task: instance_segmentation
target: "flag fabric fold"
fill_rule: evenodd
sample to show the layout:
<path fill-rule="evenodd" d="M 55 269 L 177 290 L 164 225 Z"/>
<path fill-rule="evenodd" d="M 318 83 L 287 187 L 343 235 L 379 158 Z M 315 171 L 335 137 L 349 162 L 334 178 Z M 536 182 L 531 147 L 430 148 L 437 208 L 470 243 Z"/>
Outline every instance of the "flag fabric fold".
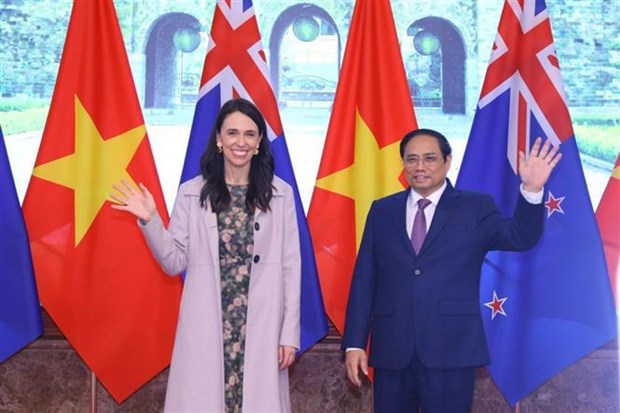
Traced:
<path fill-rule="evenodd" d="M 0 128 L 0 364 L 4 361 L 40 336 L 43 330 L 40 307 L 35 284 L 28 238 L 11 170 L 3 135 Z"/>
<path fill-rule="evenodd" d="M 356 1 L 322 157 L 309 210 L 308 217 L 327 314 L 339 332 L 343 333 L 346 307 L 353 269 L 367 214 L 372 201 L 404 189 L 399 150 L 399 142 L 407 132 L 418 128 L 402 59 L 389 0 L 371 1 Z"/>
<path fill-rule="evenodd" d="M 619 153 L 614 168 L 596 211 L 596 217 L 604 248 L 608 271 L 613 292 L 615 297 L 616 309 L 620 309 L 620 297 L 618 293 L 618 284 L 620 281 L 620 155 Z"/>
<path fill-rule="evenodd" d="M 200 174 L 199 163 L 220 107 L 231 98 L 241 97 L 251 101 L 256 105 L 266 120 L 268 134 L 275 163 L 275 174 L 287 182 L 293 189 L 296 207 L 300 241 L 302 268 L 301 283 L 301 353 L 307 350 L 327 333 L 327 324 L 317 274 L 316 265 L 306 219 L 290 159 L 278 108 L 278 103 L 270 82 L 268 68 L 254 9 L 251 0 L 231 1 L 217 0 L 211 30 L 209 47 L 205 60 L 198 100 L 196 107 L 181 178 L 182 183 Z"/>
<path fill-rule="evenodd" d="M 492 252 L 487 255 L 483 268 L 480 295 L 482 312 L 492 361 L 489 371 L 501 392 L 511 404 L 515 404 L 566 367 L 617 336 L 614 307 L 601 242 L 588 193 L 565 96 L 548 14 L 544 0 L 523 2 L 507 1 L 504 6 L 484 83 L 457 182 L 457 188 L 475 190 L 492 194 L 505 215 L 512 215 L 519 189 L 517 155 L 519 151 L 527 152 L 537 137 L 550 140 L 560 147 L 563 157 L 548 181 L 543 201 L 546 208 L 544 235 L 537 246 L 528 252 Z"/>
<path fill-rule="evenodd" d="M 113 2 L 108 0 L 94 2 L 78 0 L 74 2 L 56 84 L 46 125 L 23 206 L 39 294 L 43 306 L 79 355 L 117 402 L 121 402 L 165 368 L 170 362 L 182 285 L 179 277 L 167 277 L 152 257 L 133 215 L 111 209 L 109 199 L 113 184 L 123 180 L 134 185 L 143 182 L 155 197 L 158 209 L 167 222 L 166 208 L 145 128 Z"/>

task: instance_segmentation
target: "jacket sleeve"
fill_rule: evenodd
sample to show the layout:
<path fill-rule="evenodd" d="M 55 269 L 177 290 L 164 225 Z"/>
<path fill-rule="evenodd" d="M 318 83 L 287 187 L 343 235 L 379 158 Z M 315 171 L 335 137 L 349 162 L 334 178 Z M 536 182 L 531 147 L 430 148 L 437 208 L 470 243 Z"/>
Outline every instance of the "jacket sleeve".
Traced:
<path fill-rule="evenodd" d="M 294 197 L 291 189 L 288 186 L 284 194 L 283 215 L 283 219 L 281 223 L 283 225 L 282 254 L 282 270 L 284 287 L 283 306 L 283 316 L 279 340 L 279 344 L 294 347 L 300 349 L 300 337 L 301 273 L 301 261 L 297 214 L 294 202 Z"/>
<path fill-rule="evenodd" d="M 525 200 L 523 196 L 519 194 L 517 201 L 513 218 L 506 218 L 501 214 L 492 198 L 486 195 L 479 212 L 479 221 L 486 234 L 487 246 L 487 250 L 523 251 L 533 248 L 537 243 L 541 237 L 544 229 L 544 206 L 542 203 L 538 204 L 531 204 Z"/>
<path fill-rule="evenodd" d="M 374 218 L 377 213 L 375 203 L 373 203 L 368 214 L 362 239 L 355 265 L 349 295 L 346 314 L 345 327 L 341 345 L 343 349 L 354 347 L 363 349 L 367 347 L 367 343 L 369 334 L 374 293 L 375 288 L 376 270 L 374 248 L 374 230 L 373 226 Z"/>
<path fill-rule="evenodd" d="M 165 272 L 169 275 L 176 275 L 186 270 L 187 264 L 188 242 L 189 237 L 188 232 L 188 210 L 190 197 L 185 196 L 181 188 L 177 196 L 173 210 L 168 230 L 164 226 L 160 216 L 157 214 L 146 224 L 140 226 L 146 241 L 154 257 Z"/>

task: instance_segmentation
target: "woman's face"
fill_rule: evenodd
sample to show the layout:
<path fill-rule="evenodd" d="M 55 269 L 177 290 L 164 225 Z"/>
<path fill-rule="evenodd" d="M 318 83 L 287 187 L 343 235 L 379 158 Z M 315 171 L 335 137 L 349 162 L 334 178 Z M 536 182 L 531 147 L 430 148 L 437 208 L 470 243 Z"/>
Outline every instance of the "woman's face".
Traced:
<path fill-rule="evenodd" d="M 259 145 L 262 138 L 259 133 L 257 125 L 253 122 L 251 118 L 240 112 L 233 112 L 226 117 L 223 122 L 220 130 L 217 135 L 217 141 L 221 146 L 224 158 L 224 165 L 226 169 L 247 169 L 248 174 L 251 159 Z"/>

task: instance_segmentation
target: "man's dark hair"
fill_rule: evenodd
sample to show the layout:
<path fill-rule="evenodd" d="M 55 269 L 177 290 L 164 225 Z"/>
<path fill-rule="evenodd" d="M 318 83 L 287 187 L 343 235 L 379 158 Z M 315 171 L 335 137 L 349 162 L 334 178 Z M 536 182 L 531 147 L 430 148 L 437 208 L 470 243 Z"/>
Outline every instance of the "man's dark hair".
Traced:
<path fill-rule="evenodd" d="M 451 147 L 446 137 L 442 134 L 434 130 L 430 129 L 425 129 L 421 128 L 408 132 L 402 139 L 400 143 L 400 155 L 403 159 L 404 155 L 405 148 L 409 141 L 417 136 L 424 135 L 429 136 L 435 138 L 438 142 L 444 161 L 445 161 L 448 155 L 451 155 L 452 151 Z"/>

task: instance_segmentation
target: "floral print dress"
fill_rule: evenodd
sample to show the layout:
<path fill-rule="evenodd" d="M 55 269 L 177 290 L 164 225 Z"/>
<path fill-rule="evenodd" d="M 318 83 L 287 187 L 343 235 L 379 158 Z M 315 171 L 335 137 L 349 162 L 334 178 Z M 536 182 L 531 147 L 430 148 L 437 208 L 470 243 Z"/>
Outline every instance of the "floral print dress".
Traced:
<path fill-rule="evenodd" d="M 232 413 L 242 412 L 243 373 L 247 307 L 253 246 L 253 212 L 245 204 L 247 189 L 247 185 L 228 185 L 231 198 L 231 202 L 228 209 L 217 214 L 219 237 L 219 252 L 221 279 L 224 370 L 225 399 L 226 411 Z"/>

